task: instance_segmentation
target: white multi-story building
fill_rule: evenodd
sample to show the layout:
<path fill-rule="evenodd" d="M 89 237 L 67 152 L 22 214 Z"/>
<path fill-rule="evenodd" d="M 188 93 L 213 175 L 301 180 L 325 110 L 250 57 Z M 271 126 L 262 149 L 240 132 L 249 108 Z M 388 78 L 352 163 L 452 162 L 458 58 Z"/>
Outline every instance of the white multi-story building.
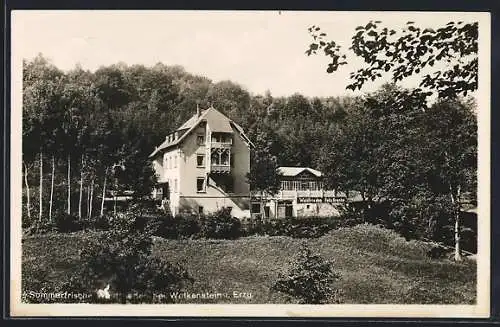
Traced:
<path fill-rule="evenodd" d="M 158 179 L 158 185 L 153 194 L 156 199 L 165 199 L 172 214 L 185 213 L 208 213 L 213 212 L 223 207 L 232 207 L 231 214 L 236 217 L 250 217 L 250 189 L 247 179 L 247 174 L 250 169 L 250 148 L 252 144 L 239 125 L 211 106 L 204 111 L 197 108 L 197 112 L 178 129 L 166 136 L 165 141 L 155 149 L 150 156 Z"/>

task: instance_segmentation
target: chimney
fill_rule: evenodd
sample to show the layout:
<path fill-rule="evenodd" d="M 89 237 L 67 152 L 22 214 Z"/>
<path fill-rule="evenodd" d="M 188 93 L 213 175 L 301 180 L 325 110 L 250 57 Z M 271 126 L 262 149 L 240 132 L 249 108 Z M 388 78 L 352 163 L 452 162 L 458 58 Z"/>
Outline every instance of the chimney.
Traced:
<path fill-rule="evenodd" d="M 201 112 L 198 102 L 197 104 L 197 117 L 200 117 L 201 113 Z"/>

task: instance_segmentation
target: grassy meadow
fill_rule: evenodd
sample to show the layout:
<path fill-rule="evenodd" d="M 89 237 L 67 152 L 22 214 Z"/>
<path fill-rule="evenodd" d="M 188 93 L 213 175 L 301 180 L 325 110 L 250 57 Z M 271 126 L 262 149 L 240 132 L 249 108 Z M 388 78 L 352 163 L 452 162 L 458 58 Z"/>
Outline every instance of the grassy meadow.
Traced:
<path fill-rule="evenodd" d="M 179 299 L 178 303 L 293 303 L 283 294 L 271 291 L 270 287 L 281 271 L 285 271 L 289 263 L 298 252 L 301 242 L 307 242 L 311 249 L 333 263 L 334 269 L 342 275 L 334 286 L 341 291 L 343 303 L 356 304 L 474 304 L 476 300 L 476 261 L 466 259 L 459 263 L 446 259 L 431 259 L 427 257 L 428 244 L 416 241 L 407 241 L 391 231 L 368 225 L 359 225 L 354 227 L 337 229 L 317 239 L 297 239 L 280 236 L 268 237 L 262 236 L 246 237 L 235 240 L 213 240 L 201 239 L 171 240 L 154 238 L 153 254 L 162 259 L 183 265 L 194 279 L 194 283 L 188 286 L 185 291 L 189 293 L 220 293 L 229 295 L 215 300 Z M 70 277 L 73 268 L 79 265 L 79 252 L 89 240 L 104 236 L 102 232 L 87 232 L 67 234 L 54 233 L 43 235 L 26 236 L 23 240 L 23 290 L 59 290 L 62 283 Z"/>

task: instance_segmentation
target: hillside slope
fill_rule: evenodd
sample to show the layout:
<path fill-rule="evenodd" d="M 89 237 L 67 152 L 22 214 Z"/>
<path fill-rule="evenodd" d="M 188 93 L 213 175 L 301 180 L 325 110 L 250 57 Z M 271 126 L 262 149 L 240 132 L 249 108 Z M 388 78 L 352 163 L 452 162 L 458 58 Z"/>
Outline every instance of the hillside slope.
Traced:
<path fill-rule="evenodd" d="M 372 226 L 359 225 L 355 227 L 336 230 L 318 239 L 303 240 L 286 237 L 249 237 L 236 240 L 175 240 L 155 239 L 154 255 L 185 266 L 196 281 L 185 291 L 195 293 L 209 292 L 229 294 L 229 297 L 216 300 L 184 299 L 179 303 L 286 303 L 286 299 L 282 294 L 270 291 L 270 286 L 280 271 L 286 269 L 288 263 L 298 251 L 301 242 L 306 242 L 326 259 L 335 261 L 334 267 L 342 276 L 336 286 L 343 290 L 343 302 L 357 304 L 374 303 L 425 304 L 474 304 L 476 299 L 476 263 L 470 260 L 458 263 L 447 260 L 431 260 L 426 257 L 428 245 L 414 241 L 408 242 L 391 231 Z M 32 290 L 44 287 L 48 290 L 58 288 L 79 262 L 78 252 L 92 238 L 99 237 L 99 233 L 87 232 L 71 234 L 58 234 L 26 237 L 23 242 L 23 290 Z"/>

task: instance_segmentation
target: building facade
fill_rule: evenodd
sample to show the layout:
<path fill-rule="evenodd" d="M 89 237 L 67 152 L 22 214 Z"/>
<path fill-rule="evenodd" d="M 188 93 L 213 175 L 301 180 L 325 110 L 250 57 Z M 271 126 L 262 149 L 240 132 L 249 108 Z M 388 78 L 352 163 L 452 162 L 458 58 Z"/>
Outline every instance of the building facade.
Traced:
<path fill-rule="evenodd" d="M 172 214 L 187 213 L 209 213 L 225 207 L 231 207 L 231 214 L 237 218 L 250 217 L 250 189 L 246 176 L 250 169 L 250 149 L 252 144 L 239 125 L 211 106 L 204 111 L 197 108 L 197 112 L 179 128 L 167 136 L 164 142 L 154 150 L 150 156 L 158 179 L 158 185 L 152 195 L 158 200 L 162 200 L 168 207 Z"/>
<path fill-rule="evenodd" d="M 346 200 L 345 194 L 332 190 L 325 190 L 323 183 L 323 176 L 320 171 L 306 167 L 279 167 L 280 177 L 281 183 L 279 193 L 272 195 L 262 195 L 258 193 L 253 194 L 251 207 L 253 217 L 259 216 L 265 219 L 276 219 L 296 217 L 327 216 L 336 216 L 340 215 L 339 208 Z"/>

